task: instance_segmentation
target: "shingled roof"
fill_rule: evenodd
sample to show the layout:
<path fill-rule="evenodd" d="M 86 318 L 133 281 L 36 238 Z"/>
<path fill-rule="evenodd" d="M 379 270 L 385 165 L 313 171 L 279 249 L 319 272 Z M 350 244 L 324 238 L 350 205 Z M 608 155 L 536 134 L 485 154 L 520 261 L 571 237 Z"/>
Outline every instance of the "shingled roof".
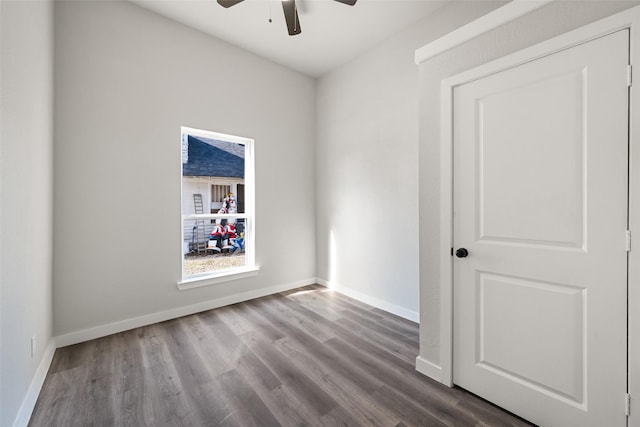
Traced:
<path fill-rule="evenodd" d="M 183 176 L 204 176 L 231 177 L 244 178 L 244 145 L 200 137 L 196 137 L 188 135 L 188 160 L 186 164 L 183 164 Z"/>

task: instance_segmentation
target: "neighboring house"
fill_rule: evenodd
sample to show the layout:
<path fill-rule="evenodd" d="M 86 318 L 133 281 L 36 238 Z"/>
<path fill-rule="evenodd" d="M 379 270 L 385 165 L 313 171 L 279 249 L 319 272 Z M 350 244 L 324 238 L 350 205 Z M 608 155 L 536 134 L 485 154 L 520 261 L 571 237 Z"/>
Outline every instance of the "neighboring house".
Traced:
<path fill-rule="evenodd" d="M 182 144 L 183 181 L 182 186 L 182 212 L 186 214 L 195 213 L 194 200 L 194 194 L 201 194 L 204 207 L 204 213 L 217 213 L 222 206 L 223 199 L 230 191 L 235 195 L 238 207 L 238 213 L 244 212 L 244 161 L 245 153 L 244 146 L 240 144 L 189 135 L 184 134 Z M 184 229 L 184 235 L 185 249 L 188 249 L 188 243 L 192 240 L 193 226 L 190 222 L 185 222 Z M 206 232 L 210 233 L 210 221 L 206 221 Z"/>

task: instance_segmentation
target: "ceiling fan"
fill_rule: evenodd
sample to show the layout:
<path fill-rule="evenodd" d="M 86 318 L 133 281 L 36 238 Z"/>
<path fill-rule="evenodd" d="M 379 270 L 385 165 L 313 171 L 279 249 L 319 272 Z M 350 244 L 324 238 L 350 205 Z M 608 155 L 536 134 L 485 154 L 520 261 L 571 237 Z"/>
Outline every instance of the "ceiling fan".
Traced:
<path fill-rule="evenodd" d="M 296 35 L 301 33 L 301 29 L 296 6 L 295 0 L 283 0 L 281 1 L 288 30 L 290 36 Z M 217 0 L 218 4 L 226 8 L 228 8 L 235 5 L 245 0 Z M 334 1 L 351 6 L 355 4 L 357 0 L 334 0 Z"/>

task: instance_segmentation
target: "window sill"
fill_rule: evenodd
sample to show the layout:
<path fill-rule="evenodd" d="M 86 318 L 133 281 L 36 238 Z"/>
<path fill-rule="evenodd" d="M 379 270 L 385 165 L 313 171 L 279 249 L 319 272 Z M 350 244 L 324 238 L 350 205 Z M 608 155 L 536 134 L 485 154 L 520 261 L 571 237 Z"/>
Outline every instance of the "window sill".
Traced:
<path fill-rule="evenodd" d="M 257 276 L 260 267 L 254 266 L 256 267 L 250 267 L 236 268 L 232 270 L 218 272 L 189 277 L 177 283 L 178 289 L 180 290 L 184 290 L 226 282 L 234 280 Z"/>

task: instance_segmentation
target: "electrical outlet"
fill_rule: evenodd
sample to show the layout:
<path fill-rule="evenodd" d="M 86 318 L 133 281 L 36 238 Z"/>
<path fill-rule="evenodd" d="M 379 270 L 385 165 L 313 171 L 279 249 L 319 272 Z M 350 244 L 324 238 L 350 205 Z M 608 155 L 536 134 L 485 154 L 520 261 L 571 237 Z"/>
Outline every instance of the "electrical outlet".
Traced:
<path fill-rule="evenodd" d="M 36 335 L 34 334 L 31 338 L 31 355 L 32 359 L 35 355 L 36 351 Z"/>

